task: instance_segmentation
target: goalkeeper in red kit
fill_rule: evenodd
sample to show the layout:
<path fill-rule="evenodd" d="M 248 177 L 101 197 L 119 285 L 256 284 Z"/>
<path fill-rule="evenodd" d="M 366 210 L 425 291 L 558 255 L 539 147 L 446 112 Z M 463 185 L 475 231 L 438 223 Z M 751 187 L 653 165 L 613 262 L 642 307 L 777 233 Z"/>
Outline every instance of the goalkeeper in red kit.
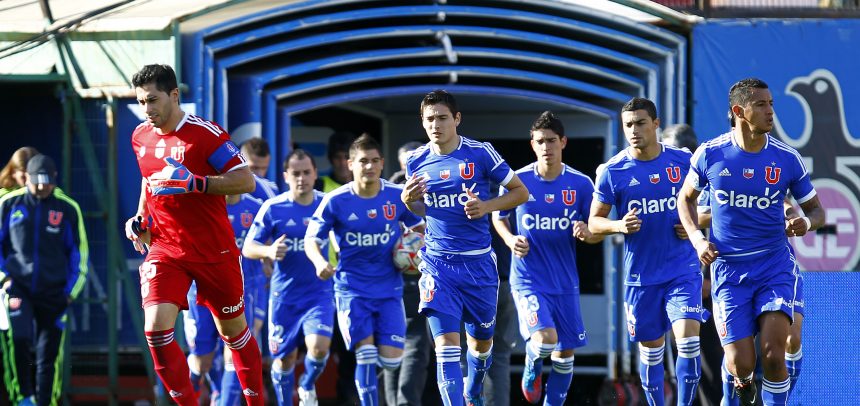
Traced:
<path fill-rule="evenodd" d="M 219 125 L 182 111 L 179 105 L 179 91 L 174 70 L 166 65 L 146 65 L 132 79 L 138 102 L 144 110 L 147 119 L 133 131 L 132 144 L 143 178 L 137 214 L 126 222 L 126 235 L 142 253 L 148 247 L 146 259 L 140 267 L 140 280 L 145 334 L 156 372 L 174 401 L 181 405 L 197 405 L 197 395 L 193 390 L 185 355 L 174 338 L 174 326 L 179 311 L 189 309 L 186 296 L 192 281 L 196 281 L 199 303 L 207 306 L 214 317 L 218 331 L 226 345 L 232 352 L 234 364 L 248 405 L 263 405 L 261 355 L 244 315 L 243 287 L 240 257 L 228 218 L 224 196 L 252 192 L 255 187 L 255 181 L 245 160 L 226 132 Z"/>

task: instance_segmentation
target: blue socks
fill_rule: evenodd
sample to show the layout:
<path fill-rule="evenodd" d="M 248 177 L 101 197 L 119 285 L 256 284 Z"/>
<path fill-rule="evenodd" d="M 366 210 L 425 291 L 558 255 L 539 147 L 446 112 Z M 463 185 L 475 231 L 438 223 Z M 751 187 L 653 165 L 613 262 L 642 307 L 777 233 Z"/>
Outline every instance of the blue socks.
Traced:
<path fill-rule="evenodd" d="M 649 348 L 640 344 L 639 347 L 640 358 L 639 363 L 640 377 L 647 401 L 649 406 L 664 406 L 664 401 L 663 387 L 664 385 L 664 371 L 663 362 L 665 345 L 658 348 Z"/>
<path fill-rule="evenodd" d="M 242 388 L 233 364 L 229 364 L 225 363 L 224 373 L 222 378 L 221 389 L 221 401 L 220 406 L 238 406 L 245 403 L 245 399 L 242 392 Z"/>
<path fill-rule="evenodd" d="M 793 390 L 800 375 L 802 364 L 803 353 L 802 352 L 802 345 L 795 354 L 785 352 L 785 359 L 788 373 L 790 381 L 790 385 L 789 394 L 791 394 Z"/>
<path fill-rule="evenodd" d="M 463 391 L 463 375 L 459 363 L 462 349 L 458 346 L 440 346 L 435 349 L 437 364 L 437 383 L 444 406 L 460 406 L 464 404 Z"/>
<path fill-rule="evenodd" d="M 279 406 L 291 406 L 293 403 L 293 388 L 295 381 L 294 368 L 291 368 L 287 371 L 278 370 L 273 366 L 270 372 L 271 379 L 276 397 Z"/>
<path fill-rule="evenodd" d="M 355 380 L 356 386 L 362 406 L 378 406 L 378 396 L 376 366 L 378 355 L 378 351 L 375 345 L 363 345 L 355 351 L 356 361 Z"/>
<path fill-rule="evenodd" d="M 467 356 L 468 376 L 466 380 L 466 394 L 471 398 L 477 398 L 481 397 L 484 378 L 492 362 L 492 346 L 486 352 L 480 353 L 467 350 Z"/>
<path fill-rule="evenodd" d="M 784 381 L 778 382 L 773 382 L 763 378 L 761 398 L 764 404 L 770 406 L 782 406 L 787 405 L 787 403 L 790 387 L 790 378 L 786 378 Z"/>
<path fill-rule="evenodd" d="M 676 362 L 676 373 L 678 388 L 678 405 L 691 405 L 696 395 L 696 391 L 701 375 L 700 350 L 700 339 L 697 335 L 692 337 L 680 338 L 676 340 L 678 351 L 678 356 Z"/>
<path fill-rule="evenodd" d="M 734 376 L 729 373 L 725 363 L 725 358 L 721 365 L 721 373 L 723 393 L 723 397 L 720 406 L 739 406 L 739 400 L 736 395 L 734 389 Z"/>
<path fill-rule="evenodd" d="M 314 384 L 323 371 L 328 359 L 328 354 L 320 360 L 313 358 L 310 354 L 306 354 L 304 362 L 305 371 L 299 379 L 299 385 L 306 390 L 310 390 L 314 388 Z"/>
<path fill-rule="evenodd" d="M 547 381 L 546 388 L 546 392 L 544 406 L 560 406 L 564 405 L 573 377 L 573 372 L 574 356 L 567 358 L 552 358 L 552 370 Z"/>

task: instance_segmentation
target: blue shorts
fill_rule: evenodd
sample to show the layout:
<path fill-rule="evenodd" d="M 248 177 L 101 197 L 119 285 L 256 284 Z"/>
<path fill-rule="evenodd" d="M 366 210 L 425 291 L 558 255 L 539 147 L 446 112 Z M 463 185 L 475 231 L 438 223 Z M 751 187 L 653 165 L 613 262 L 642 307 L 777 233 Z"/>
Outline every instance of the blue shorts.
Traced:
<path fill-rule="evenodd" d="M 707 320 L 710 315 L 702 303 L 702 276 L 700 272 L 687 274 L 662 284 L 643 286 L 625 286 L 625 306 L 629 340 L 636 342 L 652 341 L 658 339 L 671 329 L 673 322 L 682 319 L 691 319 L 701 323 Z"/>
<path fill-rule="evenodd" d="M 338 323 L 341 334 L 348 349 L 353 350 L 355 343 L 373 335 L 375 346 L 384 345 L 402 349 L 405 343 L 406 326 L 405 309 L 401 297 L 375 299 L 367 298 L 343 296 L 336 296 L 336 300 Z"/>
<path fill-rule="evenodd" d="M 795 314 L 799 314 L 805 317 L 805 304 L 803 290 L 804 280 L 802 275 L 799 271 L 797 275 L 798 279 L 794 302 L 793 310 Z"/>
<path fill-rule="evenodd" d="M 422 251 L 422 262 L 419 268 L 422 274 L 419 283 L 421 298 L 419 305 L 419 312 L 429 309 L 455 317 L 465 322 L 467 330 L 472 337 L 483 340 L 492 338 L 496 322 L 496 310 L 499 281 L 496 266 L 496 258 L 494 253 L 477 256 L 445 255 L 432 255 Z M 434 336 L 455 331 L 433 331 Z"/>
<path fill-rule="evenodd" d="M 328 337 L 332 337 L 335 310 L 334 302 L 329 295 L 316 301 L 312 301 L 301 304 L 296 304 L 273 300 L 269 302 L 268 339 L 270 353 L 274 359 L 283 358 L 298 348 L 301 337 L 315 334 Z"/>
<path fill-rule="evenodd" d="M 189 304 L 189 309 L 183 312 L 183 324 L 186 341 L 191 354 L 199 356 L 206 355 L 215 351 L 221 339 L 218 332 L 211 312 L 207 306 L 196 303 L 197 297 L 196 284 L 192 284 L 187 295 L 187 299 Z"/>
<path fill-rule="evenodd" d="M 524 340 L 528 341 L 536 331 L 552 328 L 557 331 L 558 341 L 554 350 L 560 351 L 578 348 L 587 345 L 587 335 L 581 315 L 579 293 L 565 294 L 546 294 L 528 289 L 512 289 L 512 294 L 517 311 L 520 332 Z"/>
<path fill-rule="evenodd" d="M 719 259 L 712 264 L 712 294 L 716 328 L 723 346 L 747 337 L 755 336 L 759 330 L 757 318 L 764 312 L 781 311 L 793 320 L 794 303 L 797 299 L 797 293 L 802 286 L 802 280 L 799 276 L 799 269 L 793 257 L 787 252 L 764 256 L 747 261 L 737 262 L 729 262 Z"/>

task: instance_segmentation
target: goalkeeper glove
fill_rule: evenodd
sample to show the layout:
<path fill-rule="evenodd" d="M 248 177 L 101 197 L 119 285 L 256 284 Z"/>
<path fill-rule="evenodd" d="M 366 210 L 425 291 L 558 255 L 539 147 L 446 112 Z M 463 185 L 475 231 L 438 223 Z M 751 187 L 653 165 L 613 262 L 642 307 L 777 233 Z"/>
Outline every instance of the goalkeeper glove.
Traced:
<path fill-rule="evenodd" d="M 149 182 L 150 189 L 153 195 L 169 195 L 189 193 L 205 193 L 208 187 L 207 178 L 202 176 L 195 175 L 189 171 L 186 167 L 171 157 L 167 157 L 163 160 L 168 164 L 161 171 L 151 176 Z"/>

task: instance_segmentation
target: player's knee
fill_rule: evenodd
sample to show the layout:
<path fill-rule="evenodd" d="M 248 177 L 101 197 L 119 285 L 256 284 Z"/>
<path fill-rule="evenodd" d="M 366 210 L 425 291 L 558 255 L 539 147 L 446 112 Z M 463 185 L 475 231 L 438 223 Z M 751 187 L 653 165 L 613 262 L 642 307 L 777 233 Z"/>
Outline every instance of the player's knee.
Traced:
<path fill-rule="evenodd" d="M 801 348 L 801 338 L 799 334 L 797 335 L 792 334 L 787 337 L 786 344 L 785 353 L 794 353 L 798 352 Z"/>
<path fill-rule="evenodd" d="M 402 364 L 403 354 L 393 357 L 385 357 L 381 355 L 378 358 L 378 364 L 382 369 L 389 370 L 394 370 L 398 368 Z"/>
<path fill-rule="evenodd" d="M 553 345 L 558 342 L 558 337 L 557 333 L 555 329 L 546 329 L 535 332 L 532 336 L 531 339 L 539 343 L 544 344 Z"/>
<path fill-rule="evenodd" d="M 755 356 L 751 359 L 736 357 L 738 356 L 730 357 L 727 354 L 725 362 L 728 370 L 733 376 L 746 377 L 750 375 L 754 372 L 755 366 Z"/>
<path fill-rule="evenodd" d="M 310 356 L 315 359 L 320 360 L 327 358 L 329 354 L 329 350 L 328 346 L 315 346 L 309 349 L 307 356 Z"/>

